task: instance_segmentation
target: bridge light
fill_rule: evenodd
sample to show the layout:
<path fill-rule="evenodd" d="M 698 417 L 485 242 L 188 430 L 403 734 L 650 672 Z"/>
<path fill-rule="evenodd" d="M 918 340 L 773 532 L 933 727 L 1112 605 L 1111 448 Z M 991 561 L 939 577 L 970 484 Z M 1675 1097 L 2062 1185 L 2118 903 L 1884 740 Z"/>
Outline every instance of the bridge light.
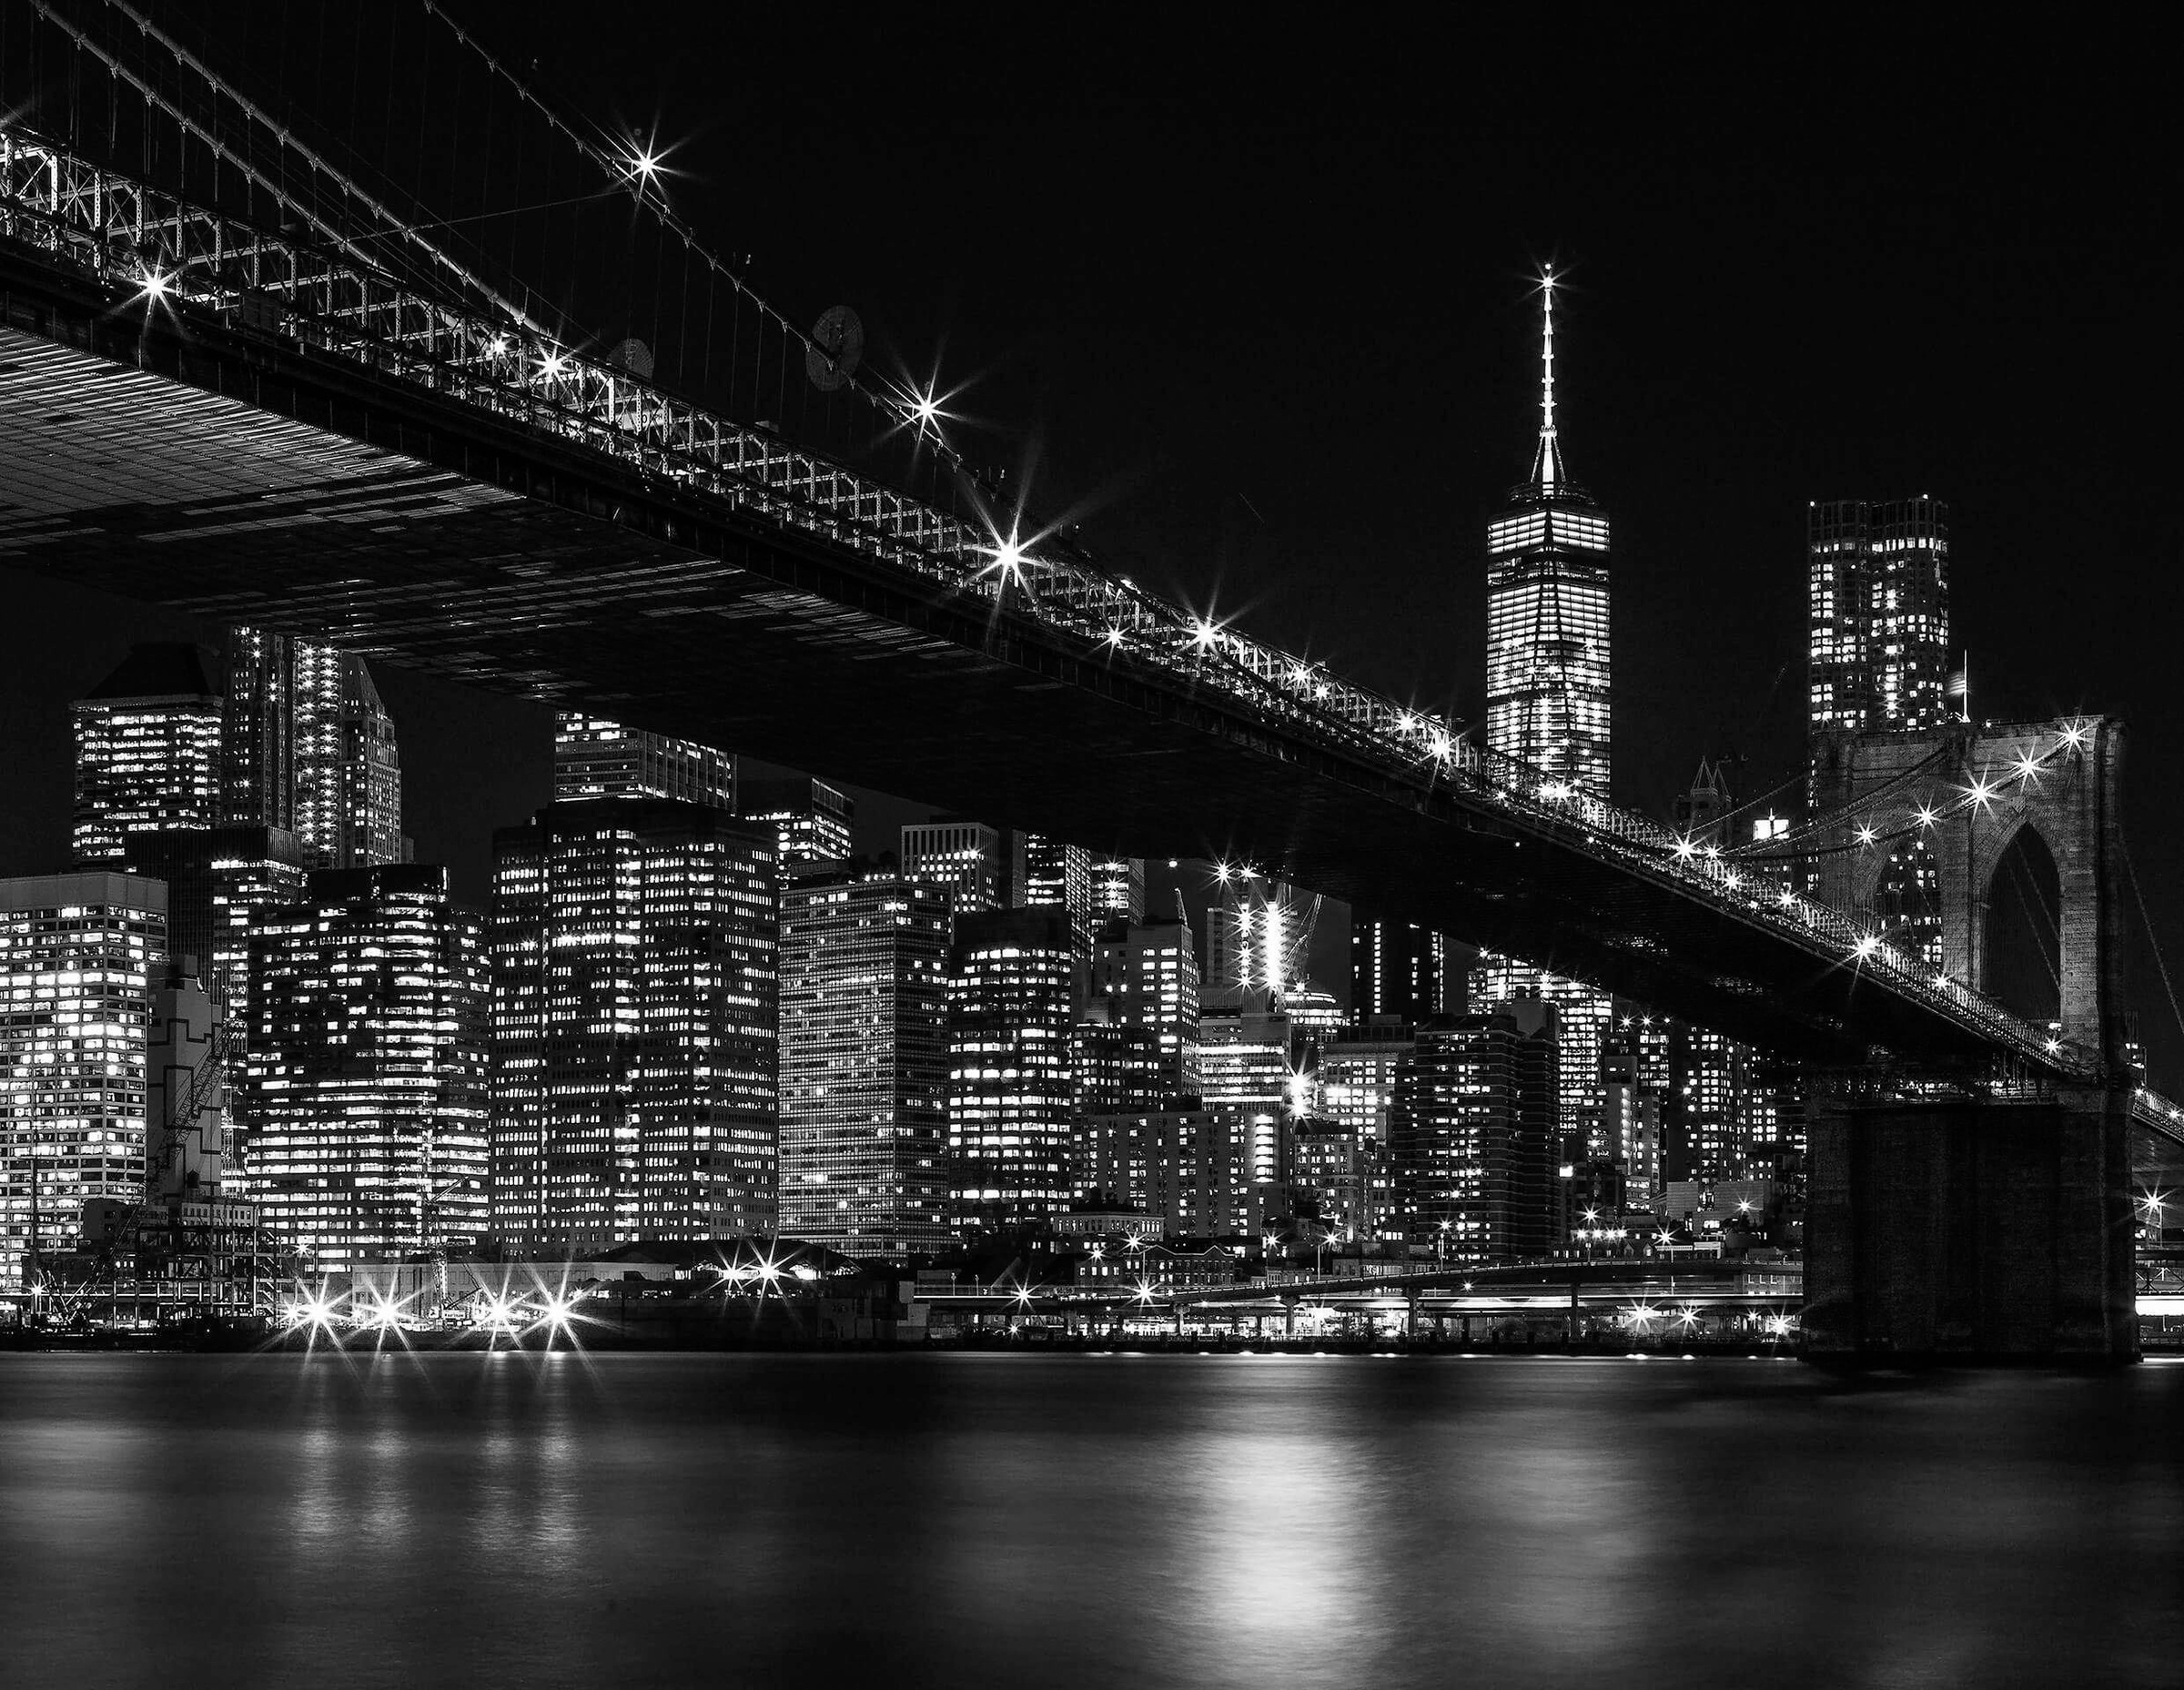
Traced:
<path fill-rule="evenodd" d="M 1869 846 L 1876 842 L 1876 830 L 1868 825 L 1863 825 L 1855 831 L 1859 845 Z"/>
<path fill-rule="evenodd" d="M 2059 1053 L 2062 1045 L 2058 1038 L 2049 1037 L 2045 1042 L 2045 1049 L 2048 1055 L 2055 1055 Z"/>
<path fill-rule="evenodd" d="M 149 304 L 159 304 L 164 302 L 171 285 L 171 278 L 154 266 L 146 271 L 140 283 L 140 290 Z"/>
<path fill-rule="evenodd" d="M 1928 827 L 1934 825 L 1939 818 L 1936 811 L 1930 806 L 1921 805 L 1916 814 L 1917 824 L 1922 827 Z"/>
<path fill-rule="evenodd" d="M 1218 640 L 1219 630 L 1210 619 L 1200 619 L 1194 626 L 1192 635 L 1194 642 L 1202 651 L 1212 649 Z"/>
<path fill-rule="evenodd" d="M 2072 721 L 2064 724 L 2061 730 L 2061 737 L 2064 743 L 2073 749 L 2082 749 L 2089 738 L 2089 729 L 2083 722 Z"/>
<path fill-rule="evenodd" d="M 997 541 L 994 546 L 986 549 L 994 560 L 992 566 L 1005 580 L 1022 580 L 1025 553 L 1014 531 L 1006 541 Z"/>
<path fill-rule="evenodd" d="M 557 379 L 566 370 L 568 359 L 561 352 L 550 350 L 542 355 L 540 360 L 541 372 L 549 379 Z"/>
<path fill-rule="evenodd" d="M 1879 949 L 1881 942 L 1877 936 L 1865 935 L 1858 938 L 1854 946 L 1855 954 L 1861 959 L 1872 957 Z"/>
<path fill-rule="evenodd" d="M 1231 870 L 1227 863 L 1218 862 L 1214 865 L 1214 873 L 1217 882 L 1226 885 L 1231 877 Z"/>
<path fill-rule="evenodd" d="M 503 334 L 498 334 L 488 343 L 486 350 L 489 356 L 502 356 L 508 351 L 510 344 L 508 337 Z"/>
<path fill-rule="evenodd" d="M 2027 751 L 2018 758 L 2015 766 L 2019 778 L 2036 783 L 2043 766 L 2038 759 Z"/>
<path fill-rule="evenodd" d="M 1742 884 L 1742 876 L 1733 869 L 1726 872 L 1724 877 L 1725 885 L 1732 890 L 1739 888 Z"/>
<path fill-rule="evenodd" d="M 1990 802 L 1997 788 L 1983 776 L 1976 779 L 1970 786 L 1965 789 L 1967 805 L 1976 805 L 1983 808 L 1991 807 Z"/>
<path fill-rule="evenodd" d="M 1785 887 L 1779 892 L 1777 898 L 1778 906 L 1785 909 L 1793 907 L 1796 901 L 1796 896 L 1794 891 Z"/>
<path fill-rule="evenodd" d="M 1429 735 L 1428 747 L 1431 754 L 1439 761 L 1448 761 L 1452 754 L 1453 744 L 1445 731 L 1437 728 Z"/>
<path fill-rule="evenodd" d="M 1679 837 L 1675 843 L 1674 851 L 1679 860 L 1689 861 L 1695 855 L 1697 847 L 1689 837 Z"/>
<path fill-rule="evenodd" d="M 1123 631 L 1117 627 L 1110 627 L 1102 637 L 1110 647 L 1118 647 L 1122 644 L 1124 638 Z"/>

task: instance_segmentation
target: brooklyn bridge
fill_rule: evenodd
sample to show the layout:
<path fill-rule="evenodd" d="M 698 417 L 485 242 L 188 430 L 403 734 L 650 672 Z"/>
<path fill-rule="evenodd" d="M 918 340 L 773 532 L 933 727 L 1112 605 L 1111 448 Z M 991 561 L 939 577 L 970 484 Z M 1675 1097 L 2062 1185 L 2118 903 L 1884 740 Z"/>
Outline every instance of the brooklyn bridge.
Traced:
<path fill-rule="evenodd" d="M 642 347 L 609 348 L 517 288 L 133 15 L 106 31 L 44 8 L 39 40 L 10 55 L 0 153 L 0 563 L 177 607 L 208 619 L 294 632 L 472 686 L 600 713 L 1122 855 L 1218 857 L 1504 952 L 1800 1061 L 1812 1091 L 1806 1335 L 1813 1352 L 2133 1356 L 2134 1187 L 2177 1162 L 2184 1117 L 2145 1086 L 2130 1037 L 2121 801 L 2125 727 L 2103 716 L 1981 724 L 1848 743 L 1825 808 L 1795 834 L 1746 847 L 1710 848 L 1478 745 L 1460 724 L 1410 706 L 1117 575 L 956 462 L 934 428 L 932 396 L 859 378 L 843 344 L 791 325 L 715 259 L 700 266 L 742 331 L 701 378 Z M 1979 911 L 2007 846 L 2028 828 L 2050 847 L 2061 885 L 2058 1022 L 2028 1021 L 1991 997 Z M 1873 844 L 1916 829 L 1942 863 L 1942 967 L 1899 949 L 1874 915 Z M 597 181 L 703 251 L 665 207 L 652 158 L 569 134 Z"/>

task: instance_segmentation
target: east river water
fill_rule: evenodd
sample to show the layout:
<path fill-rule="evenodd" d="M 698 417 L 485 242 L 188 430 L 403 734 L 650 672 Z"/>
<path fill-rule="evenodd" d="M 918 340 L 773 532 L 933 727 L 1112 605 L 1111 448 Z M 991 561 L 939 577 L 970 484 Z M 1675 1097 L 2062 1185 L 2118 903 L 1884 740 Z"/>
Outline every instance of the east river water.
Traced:
<path fill-rule="evenodd" d="M 1786 1361 L 1040 1355 L 231 1357 L 0 1354 L 0 1683 L 11 1686 L 1097 1686 L 1960 1685 L 2184 1685 L 2184 1365 L 2157 1362 L 2120 1374 L 1976 1373 L 1844 1383 Z"/>

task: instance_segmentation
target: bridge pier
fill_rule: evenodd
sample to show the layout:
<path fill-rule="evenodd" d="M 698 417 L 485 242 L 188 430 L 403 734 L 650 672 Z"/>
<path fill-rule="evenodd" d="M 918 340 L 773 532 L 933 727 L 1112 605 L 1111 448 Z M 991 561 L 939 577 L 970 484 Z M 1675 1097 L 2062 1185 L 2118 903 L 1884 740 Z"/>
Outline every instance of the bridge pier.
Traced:
<path fill-rule="evenodd" d="M 2116 1364 L 2138 1361 L 2128 1091 L 2085 1088 L 2038 1100 L 1969 1099 L 1864 1104 L 1816 1098 L 1809 1116 L 1809 1195 L 1806 1231 L 1805 1353 L 1815 1361 L 2068 1361 Z"/>

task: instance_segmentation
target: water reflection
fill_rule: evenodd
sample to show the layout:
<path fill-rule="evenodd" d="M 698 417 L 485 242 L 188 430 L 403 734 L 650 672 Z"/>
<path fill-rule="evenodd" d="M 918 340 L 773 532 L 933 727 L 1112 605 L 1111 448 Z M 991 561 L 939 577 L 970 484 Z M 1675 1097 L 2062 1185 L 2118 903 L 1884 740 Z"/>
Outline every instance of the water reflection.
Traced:
<path fill-rule="evenodd" d="M 0 1358 L 0 1587 L 9 1594 L 0 1684 L 146 1683 L 246 1686 L 847 1684 L 1247 1686 L 1570 1684 L 2173 1684 L 2184 1677 L 2184 1368 L 2153 1365 L 2111 1379 L 2008 1374 L 1845 1388 L 1791 1365 L 1299 1358 L 413 1356 Z"/>

